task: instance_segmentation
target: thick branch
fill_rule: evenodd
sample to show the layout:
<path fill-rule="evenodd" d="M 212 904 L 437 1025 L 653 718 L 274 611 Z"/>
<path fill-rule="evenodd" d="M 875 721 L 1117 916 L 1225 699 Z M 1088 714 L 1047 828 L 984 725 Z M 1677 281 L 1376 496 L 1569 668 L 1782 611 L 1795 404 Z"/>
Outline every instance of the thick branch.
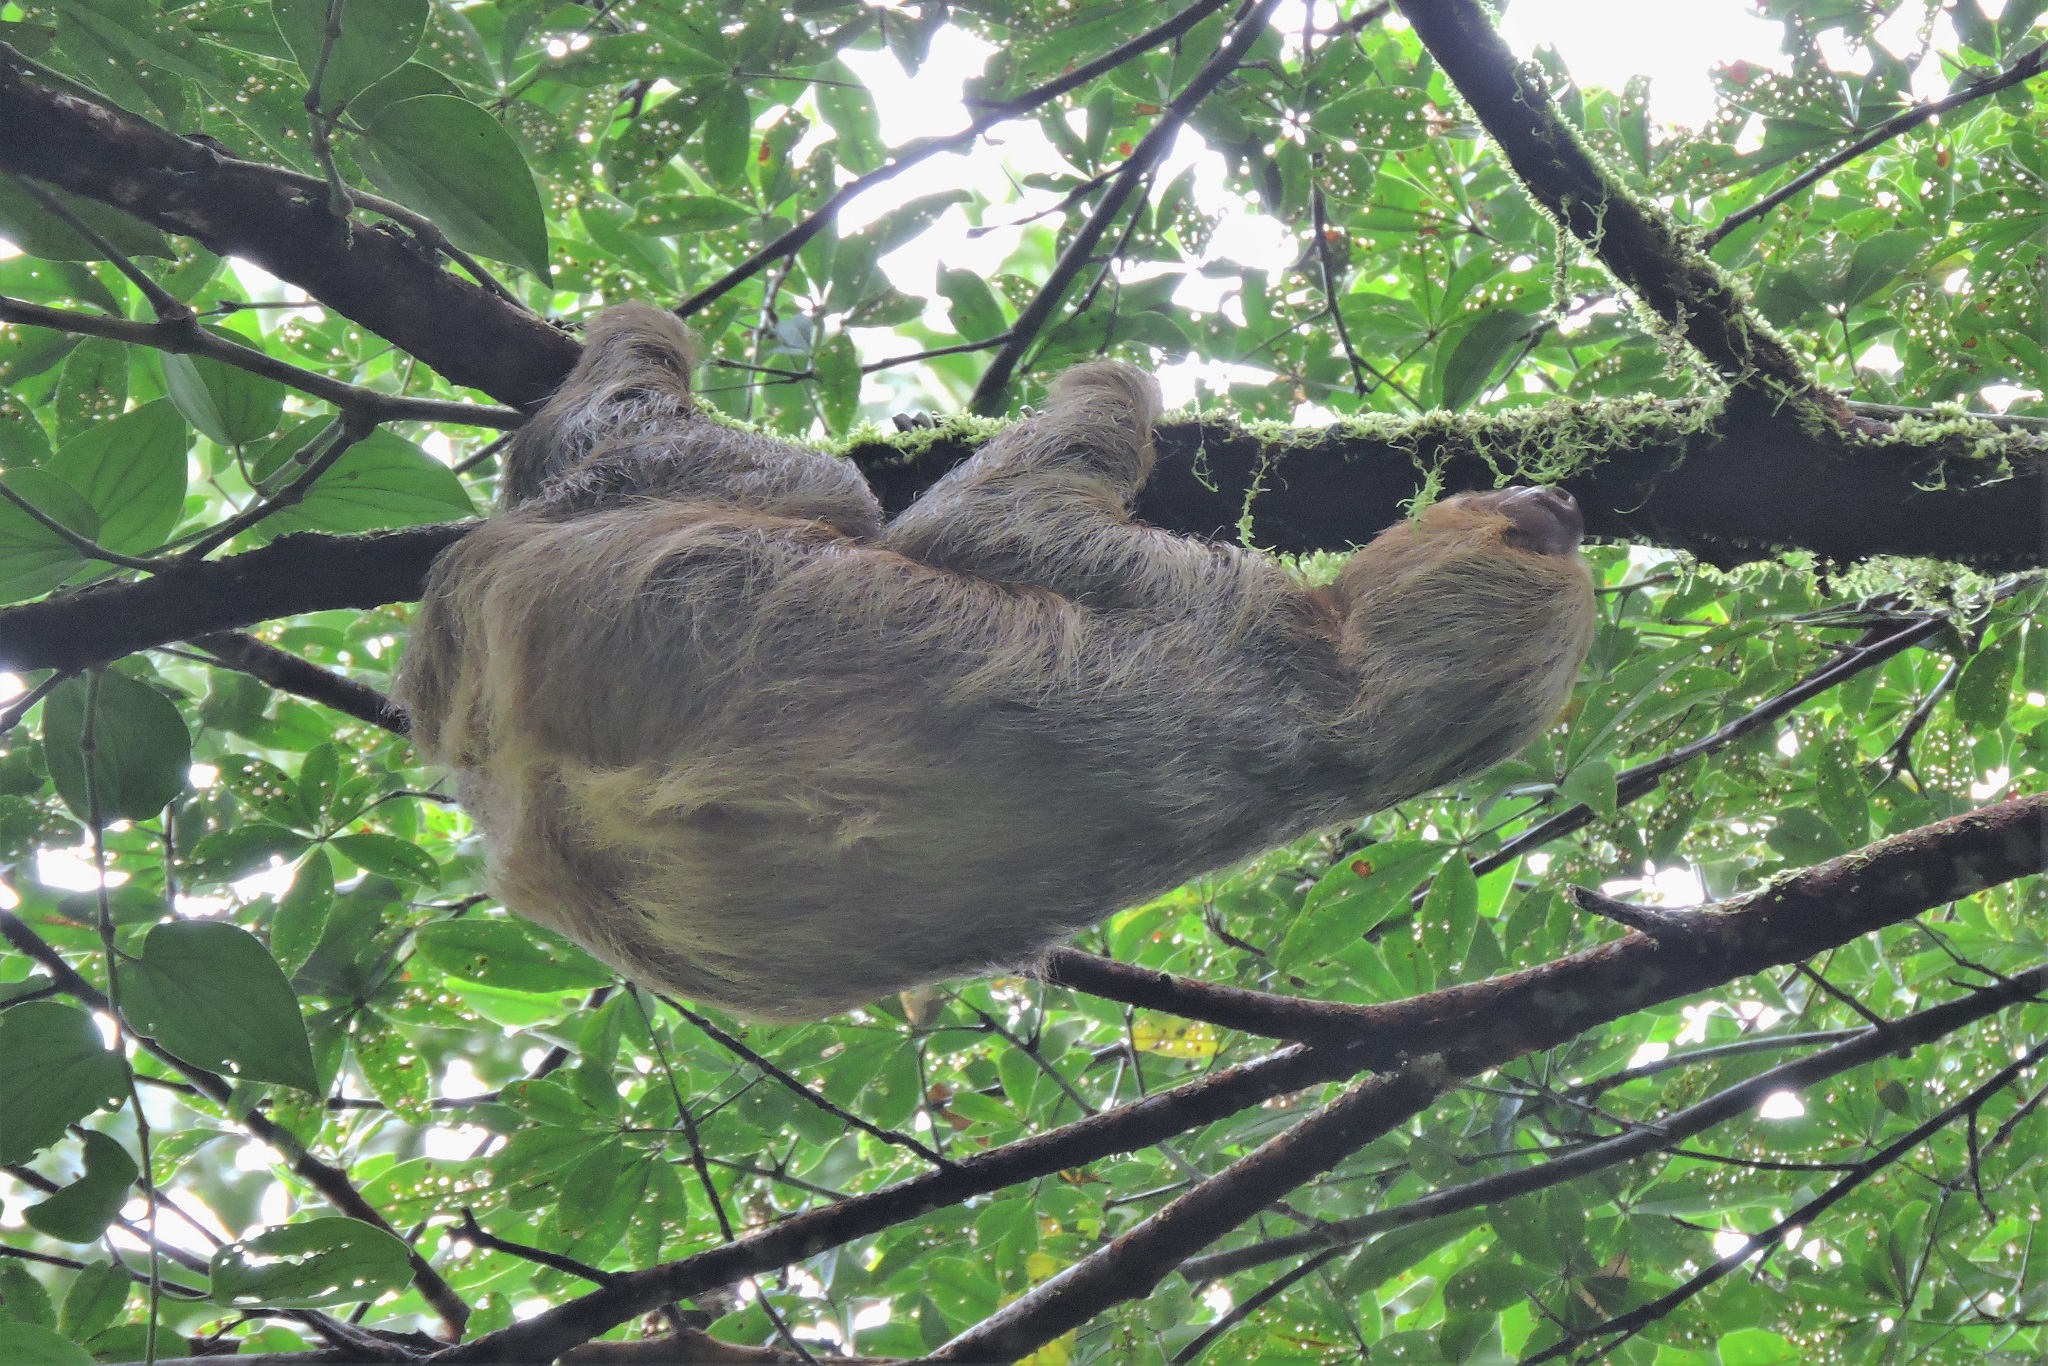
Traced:
<path fill-rule="evenodd" d="M 1190 1248 L 1203 1246 L 1432 1103 L 1449 1080 L 1431 1069 L 1415 1068 L 1373 1077 L 1180 1197 L 1109 1244 L 1072 1265 L 922 1359 L 933 1362 L 972 1363 L 1015 1360 L 1118 1303 L 1145 1295 L 1178 1266 Z"/>
<path fill-rule="evenodd" d="M 1972 424 L 1931 437 L 1836 445 L 1796 431 L 1768 431 L 1746 424 L 1695 430 L 1699 418 L 1687 408 L 1559 403 L 1494 417 L 1443 415 L 1266 440 L 1226 423 L 1168 423 L 1158 431 L 1161 462 L 1139 500 L 1139 516 L 1169 530 L 1232 539 L 1249 498 L 1256 542 L 1289 553 L 1361 544 L 1398 519 L 1420 485 L 1419 467 L 1440 466 L 1446 492 L 1493 487 L 1496 466 L 1513 472 L 1520 452 L 1542 455 L 1564 446 L 1581 455 L 1580 471 L 1560 481 L 1577 497 L 1594 535 L 1687 549 L 1717 564 L 1735 563 L 1793 546 L 1844 562 L 1876 554 L 1926 555 L 1993 569 L 2031 566 L 2044 560 L 2043 507 L 2048 440 Z M 355 537 L 300 533 L 244 555 L 0 611 L 0 667 L 21 670 L 82 667 L 155 646 L 303 612 L 414 600 L 431 558 L 468 528 L 455 524 Z M 914 434 L 903 439 L 917 454 L 880 439 L 850 450 L 889 510 L 900 510 L 974 448 L 965 437 Z"/>
<path fill-rule="evenodd" d="M 1596 1024 L 1777 965 L 1798 962 L 1872 931 L 2042 867 L 2048 794 L 2019 797 L 1865 847 L 1715 909 L 1695 914 L 1682 932 L 1653 939 L 1638 933 L 1541 966 L 1392 1003 L 1351 1005 L 1201 983 L 1068 949 L 1053 950 L 1043 969 L 1049 981 L 1130 1004 L 1180 1014 L 1252 1033 L 1346 1047 L 1372 1068 L 1392 1068 L 1422 1053 L 1442 1053 L 1449 1068 L 1464 1075 L 1567 1040 Z"/>
<path fill-rule="evenodd" d="M 570 336 L 436 265 L 429 254 L 395 230 L 344 223 L 328 212 L 323 195 L 291 173 L 225 156 L 112 106 L 42 84 L 7 48 L 0 53 L 0 167 L 118 207 L 164 230 L 193 237 L 214 252 L 250 260 L 425 362 L 455 384 L 477 388 L 505 402 L 523 406 L 543 400 L 573 365 L 579 347 Z"/>
<path fill-rule="evenodd" d="M 409 720 L 405 712 L 389 697 L 369 685 L 331 671 L 243 632 L 224 632 L 197 638 L 192 642 L 226 667 L 251 675 L 277 689 L 311 700 L 402 737 L 409 733 Z"/>
<path fill-rule="evenodd" d="M 1534 72 L 1516 59 L 1477 0 L 1399 0 L 1399 9 L 1500 149 L 1533 198 L 1664 321 L 1673 326 L 1731 386 L 1750 386 L 1761 380 L 1784 396 L 1812 401 L 1841 422 L 1850 416 L 1840 397 L 1814 383 L 1791 350 L 1756 320 L 1697 246 L 1687 240 L 1655 205 L 1634 196 L 1598 163 L 1567 123 Z"/>
<path fill-rule="evenodd" d="M 1241 1248 L 1188 1260 L 1179 1270 L 1190 1282 L 1217 1278 L 1298 1253 L 1357 1242 L 1394 1228 L 1405 1227 L 1475 1208 L 1486 1207 L 1655 1153 L 1734 1118 L 1778 1091 L 1797 1091 L 1893 1053 L 1928 1044 L 2048 988 L 2048 968 L 2034 968 L 1991 987 L 1856 1034 L 1848 1040 L 1746 1078 L 1701 1101 L 1612 1138 L 1533 1165 L 1430 1192 L 1408 1202 Z M 1746 1048 L 1779 1042 L 1766 1037 L 1743 1042 Z"/>
<path fill-rule="evenodd" d="M 1364 1067 L 1401 1067 L 1409 1054 L 1438 1056 L 1450 1075 L 1470 1075 L 1628 1014 L 1774 965 L 1794 962 L 1992 885 L 2041 869 L 2048 797 L 2019 798 L 1894 837 L 1807 871 L 1734 904 L 1686 941 L 1651 941 L 1637 934 L 1536 969 L 1383 1006 L 1353 1007 L 1211 988 L 1247 1005 L 1244 1027 L 1256 1032 L 1303 1033 L 1315 1025 L 1327 1043 L 1290 1048 L 1044 1134 L 961 1159 L 957 1165 L 797 1216 L 691 1258 L 621 1275 L 616 1283 L 502 1331 L 436 1354 L 437 1366 L 549 1358 L 634 1316 L 711 1287 L 780 1267 L 975 1195 L 1156 1142 L 1291 1091 L 1353 1075 Z M 1399 1117 L 1400 1105 L 1371 1112 Z M 1286 1029 L 1271 1028 L 1282 1011 Z"/>

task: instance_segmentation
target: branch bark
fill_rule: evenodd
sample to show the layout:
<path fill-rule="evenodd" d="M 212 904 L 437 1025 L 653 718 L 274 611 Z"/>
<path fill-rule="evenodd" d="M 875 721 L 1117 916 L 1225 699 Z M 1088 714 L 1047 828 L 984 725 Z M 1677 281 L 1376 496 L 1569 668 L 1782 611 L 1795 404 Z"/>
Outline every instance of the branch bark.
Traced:
<path fill-rule="evenodd" d="M 1709 426 L 1682 405 L 1646 410 L 1641 404 L 1563 403 L 1497 416 L 1445 415 L 1266 437 L 1226 423 L 1169 422 L 1158 431 L 1161 462 L 1138 502 L 1139 517 L 1172 531 L 1234 539 L 1240 515 L 1249 506 L 1255 542 L 1289 554 L 1361 544 L 1399 518 L 1427 468 L 1440 469 L 1445 492 L 1491 488 L 1522 452 L 1578 451 L 1580 471 L 1559 481 L 1577 497 L 1593 535 L 1685 549 L 1724 566 L 1792 547 L 1844 562 L 1878 554 L 1933 556 L 1992 570 L 2033 566 L 2048 557 L 2042 519 L 2048 486 L 2048 438 L 1976 423 L 1846 443 L 1747 422 Z M 448 524 L 357 537 L 302 532 L 252 552 L 0 611 L 0 666 L 17 671 L 91 666 L 146 648 L 309 611 L 413 601 L 432 558 L 473 524 Z M 915 433 L 896 444 L 878 439 L 849 450 L 889 510 L 898 511 L 975 448 L 967 436 Z"/>
<path fill-rule="evenodd" d="M 429 252 L 391 228 L 347 224 L 328 212 L 323 195 L 286 171 L 226 156 L 113 106 L 42 84 L 10 48 L 0 47 L 0 167 L 120 208 L 161 229 L 193 237 L 214 252 L 249 260 L 414 355 L 450 380 L 522 407 L 542 401 L 571 369 L 579 348 L 571 336 L 485 290 L 438 267 Z"/>

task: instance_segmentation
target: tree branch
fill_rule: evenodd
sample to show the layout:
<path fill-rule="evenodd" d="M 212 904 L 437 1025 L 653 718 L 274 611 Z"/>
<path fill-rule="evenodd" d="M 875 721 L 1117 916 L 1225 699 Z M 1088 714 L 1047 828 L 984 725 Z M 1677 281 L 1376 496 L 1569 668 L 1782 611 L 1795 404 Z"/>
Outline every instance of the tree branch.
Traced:
<path fill-rule="evenodd" d="M 570 336 L 445 270 L 398 232 L 349 224 L 328 213 L 323 191 L 306 186 L 307 177 L 223 155 L 105 102 L 44 83 L 32 62 L 0 43 L 0 168 L 121 208 L 165 231 L 191 236 L 218 254 L 246 258 L 423 361 L 455 384 L 477 388 L 515 406 L 543 400 L 572 368 L 579 347 Z"/>
<path fill-rule="evenodd" d="M 188 1079 L 198 1090 L 255 1136 L 284 1155 L 294 1172 L 340 1212 L 403 1238 L 357 1190 L 341 1170 L 312 1155 L 291 1131 L 254 1109 L 243 1112 L 232 1104 L 233 1085 L 227 1078 L 177 1057 L 147 1037 L 133 1034 L 143 1048 Z M 19 916 L 0 909 L 0 936 L 44 967 L 61 990 L 93 1009 L 112 1014 L 113 1007 L 106 995 L 76 971 Z M 455 1337 L 459 1337 L 470 1313 L 468 1305 L 408 1241 L 407 1252 L 417 1290 Z"/>
<path fill-rule="evenodd" d="M 1433 1067 L 1419 1066 L 1372 1077 L 1211 1178 L 1200 1183 L 1105 1246 L 1064 1269 L 920 1361 L 966 1363 L 1016 1360 L 1118 1303 L 1146 1295 L 1181 1263 L 1188 1249 L 1208 1243 L 1425 1108 L 1453 1081 Z"/>
<path fill-rule="evenodd" d="M 1859 442 L 1845 450 L 1794 429 L 1768 433 L 1746 423 L 1696 429 L 1697 411 L 1679 404 L 1647 413 L 1638 405 L 1560 403 L 1493 416 L 1432 414 L 1366 433 L 1340 425 L 1300 442 L 1269 443 L 1227 422 L 1169 422 L 1156 431 L 1161 460 L 1137 505 L 1140 517 L 1167 530 L 1233 540 L 1249 499 L 1258 542 L 1289 554 L 1361 544 L 1398 519 L 1420 485 L 1419 467 L 1440 470 L 1444 492 L 1492 488 L 1522 453 L 1570 441 L 1584 463 L 1560 483 L 1577 497 L 1593 535 L 1687 549 L 1719 565 L 1739 563 L 1791 545 L 1844 562 L 1882 553 L 1950 558 L 1987 570 L 2032 566 L 2045 558 L 2041 503 L 2048 488 L 2048 441 L 2028 433 L 1954 426 L 1923 442 L 1909 429 L 1895 440 Z M 303 532 L 216 563 L 177 566 L 145 581 L 104 585 L 58 598 L 0 609 L 0 665 L 15 671 L 89 666 L 170 642 L 321 609 L 373 607 L 416 599 L 429 563 L 473 525 L 465 522 L 352 537 Z M 898 511 L 976 448 L 982 436 L 917 434 L 902 439 L 916 454 L 886 439 L 869 439 L 850 449 L 889 511 Z"/>
<path fill-rule="evenodd" d="M 1774 966 L 1795 963 L 1935 906 L 2042 868 L 2048 794 L 2019 797 L 1873 844 L 1693 917 L 1685 930 L 1654 939 L 1638 933 L 1543 965 L 1397 1002 L 1359 1006 L 1197 982 L 1067 948 L 1048 953 L 1041 970 L 1046 980 L 1072 989 L 1245 1032 L 1346 1048 L 1366 1067 L 1391 1069 L 1422 1053 L 1438 1052 L 1461 1075 L 1562 1042 L 1604 1021 Z"/>
<path fill-rule="evenodd" d="M 1406 1203 L 1241 1248 L 1190 1259 L 1179 1270 L 1191 1283 L 1223 1277 L 1256 1265 L 1304 1252 L 1356 1243 L 1380 1233 L 1495 1204 L 1660 1151 L 1736 1117 L 1777 1091 L 1797 1091 L 1894 1053 L 1928 1044 L 2048 989 L 2048 967 L 2039 967 L 1958 999 L 1852 1035 L 1848 1040 L 1746 1078 L 1696 1103 L 1613 1138 L 1534 1165 L 1434 1191 Z M 1775 1042 L 1767 1038 L 1743 1042 L 1748 1047 Z"/>
<path fill-rule="evenodd" d="M 932 156 L 966 147 L 997 125 L 1034 110 L 1163 43 L 1178 37 L 1221 8 L 1230 0 L 1198 0 L 1179 15 L 1015 99 L 984 105 L 967 128 L 954 134 L 919 140 L 900 149 L 887 163 L 839 187 L 819 208 L 715 281 L 688 297 L 673 310 L 682 318 L 692 316 L 774 262 L 799 251 L 852 200 Z"/>
<path fill-rule="evenodd" d="M 198 637 L 192 642 L 224 666 L 252 676 L 281 691 L 300 696 L 402 737 L 409 734 L 409 717 L 395 701 L 371 686 L 323 668 L 244 632 L 225 632 Z"/>
<path fill-rule="evenodd" d="M 1845 427 L 1852 416 L 1840 396 L 1812 381 L 1794 353 L 1751 314 L 1713 264 L 1655 205 L 1630 193 L 1597 161 L 1557 109 L 1537 75 L 1514 56 L 1477 0 L 1399 0 L 1398 7 L 1539 205 L 1591 250 L 1613 275 L 1686 340 L 1732 386 L 1738 390 L 1763 385 L 1771 408 L 1780 397 L 1810 402 Z"/>
<path fill-rule="evenodd" d="M 508 1328 L 438 1353 L 436 1366 L 474 1366 L 506 1360 L 545 1360 L 662 1304 L 778 1268 L 974 1195 L 1157 1142 L 1276 1097 L 1373 1068 L 1404 1068 L 1410 1053 L 1441 1058 L 1436 1077 L 1470 1075 L 1639 1010 L 1770 967 L 1795 962 L 1989 886 L 2041 870 L 2048 798 L 2031 795 L 1895 836 L 1772 885 L 1709 917 L 1688 940 L 1653 942 L 1637 934 L 1525 972 L 1380 1006 L 1348 1006 L 1209 987 L 1210 992 L 1246 1003 L 1246 1020 L 1230 1026 L 1268 1033 L 1321 1033 L 1318 1045 L 1291 1047 L 1046 1133 L 961 1158 L 955 1165 L 799 1215 L 689 1258 L 619 1275 L 617 1282 Z M 1304 1152 L 1341 1132 L 1346 1142 L 1363 1130 L 1368 1113 L 1396 1116 L 1412 1088 L 1437 1085 L 1405 1070 L 1383 1090 L 1365 1089 Z M 1266 1176 L 1226 1198 L 1231 1209 Z M 1112 964 L 1126 974 L 1173 979 Z"/>

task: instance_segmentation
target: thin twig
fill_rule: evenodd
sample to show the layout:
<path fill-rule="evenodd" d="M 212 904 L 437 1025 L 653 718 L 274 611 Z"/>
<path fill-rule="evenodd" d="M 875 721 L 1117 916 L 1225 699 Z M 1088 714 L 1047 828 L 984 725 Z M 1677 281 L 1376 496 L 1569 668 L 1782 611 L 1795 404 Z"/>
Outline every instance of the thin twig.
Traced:
<path fill-rule="evenodd" d="M 43 208 L 85 239 L 139 289 L 160 321 L 192 329 L 193 315 L 188 305 L 173 296 L 85 220 L 49 190 L 27 176 L 10 173 L 9 178 Z"/>
<path fill-rule="evenodd" d="M 1523 1362 L 1528 1366 L 1570 1355 L 1592 1339 L 1611 1338 L 1598 1349 L 1604 1356 L 1756 1256 L 1780 1245 L 1789 1228 L 1806 1227 L 1864 1183 L 1960 1117 L 1977 1112 L 1985 1102 L 2048 1054 L 2048 1040 L 2043 1040 L 1977 1088 L 1871 1156 L 1826 1191 L 1757 1233 L 1747 1236 L 1742 1244 L 1661 1297 L 1591 1328 L 1579 1331 Z"/>
<path fill-rule="evenodd" d="M 200 355 L 262 376 L 345 409 L 361 411 L 380 421 L 414 420 L 506 430 L 516 429 L 526 421 L 524 414 L 513 408 L 393 395 L 347 383 L 288 363 L 255 348 L 225 339 L 219 334 L 173 321 L 149 323 L 52 308 L 0 295 L 0 321 L 114 340 L 170 353 Z"/>
<path fill-rule="evenodd" d="M 1702 244 L 1709 251 L 1734 232 L 1768 213 L 1859 156 L 1942 113 L 1958 108 L 2032 78 L 2048 67 L 2048 42 L 2031 48 L 2002 72 L 1967 83 L 1944 98 L 1917 105 L 1886 119 L 1779 188 L 1724 219 L 1703 237 Z"/>
<path fill-rule="evenodd" d="M 0 479 L 0 497 L 11 503 L 68 544 L 84 558 L 98 560 L 115 566 L 153 572 L 165 567 L 161 561 L 125 555 L 102 546 L 54 518 Z"/>
<path fill-rule="evenodd" d="M 1476 1208 L 1487 1208 L 1664 1150 L 1743 1114 L 1775 1092 L 1801 1090 L 1904 1049 L 1924 1046 L 2029 998 L 2028 992 L 2048 985 L 2048 968 L 2036 967 L 2013 983 L 1996 985 L 1872 1028 L 1859 1030 L 1838 1044 L 1755 1074 L 1657 1120 L 1557 1157 L 1533 1150 L 1527 1156 L 1546 1158 L 1540 1164 L 1503 1172 L 1425 1194 L 1406 1203 L 1248 1246 L 1189 1259 L 1179 1269 L 1190 1284 L 1218 1279 L 1263 1263 L 1334 1245 L 1352 1245 L 1393 1229 L 1409 1227 Z"/>
<path fill-rule="evenodd" d="M 196 561 L 278 512 L 301 501 L 314 484 L 351 448 L 370 434 L 377 424 L 376 420 L 345 410 L 321 438 L 325 443 L 305 464 L 303 471 L 276 493 L 260 500 L 204 535 L 180 554 L 183 561 Z"/>
<path fill-rule="evenodd" d="M 1177 37 L 1226 5 L 1230 0 L 1199 0 L 1179 15 L 1015 99 L 984 105 L 967 128 L 953 134 L 914 142 L 899 150 L 889 162 L 838 188 L 818 209 L 715 281 L 688 297 L 673 310 L 681 317 L 690 317 L 779 259 L 796 253 L 854 198 L 932 156 L 967 146 L 997 125 L 1034 110 L 1164 42 Z"/>
<path fill-rule="evenodd" d="M 1119 213 L 1161 157 L 1195 108 L 1236 69 L 1263 33 L 1279 0 L 1259 0 L 1240 20 L 1220 50 L 1188 82 L 1130 154 L 1089 217 L 1059 257 L 1043 285 L 1012 326 L 1008 338 L 981 377 L 969 402 L 974 411 L 987 412 L 999 407 L 1015 369 L 1052 318 L 1064 296 Z"/>
<path fill-rule="evenodd" d="M 940 1167 L 951 1166 L 949 1160 L 929 1146 L 905 1134 L 878 1126 L 858 1115 L 839 1106 L 700 1014 L 668 996 L 657 993 L 657 998 L 723 1048 L 778 1082 L 805 1102 L 888 1145 L 903 1148 Z"/>

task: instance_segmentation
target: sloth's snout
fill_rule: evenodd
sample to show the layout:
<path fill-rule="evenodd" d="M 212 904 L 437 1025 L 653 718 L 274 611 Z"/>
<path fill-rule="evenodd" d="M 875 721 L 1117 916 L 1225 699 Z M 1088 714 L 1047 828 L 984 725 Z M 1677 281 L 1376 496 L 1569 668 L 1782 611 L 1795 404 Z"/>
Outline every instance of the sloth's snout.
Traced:
<path fill-rule="evenodd" d="M 1569 555 L 1576 551 L 1584 535 L 1584 520 L 1576 501 L 1569 492 L 1555 486 L 1519 486 L 1502 491 L 1497 507 L 1514 524 L 1505 538 L 1509 544 L 1523 550 L 1552 555 Z"/>

